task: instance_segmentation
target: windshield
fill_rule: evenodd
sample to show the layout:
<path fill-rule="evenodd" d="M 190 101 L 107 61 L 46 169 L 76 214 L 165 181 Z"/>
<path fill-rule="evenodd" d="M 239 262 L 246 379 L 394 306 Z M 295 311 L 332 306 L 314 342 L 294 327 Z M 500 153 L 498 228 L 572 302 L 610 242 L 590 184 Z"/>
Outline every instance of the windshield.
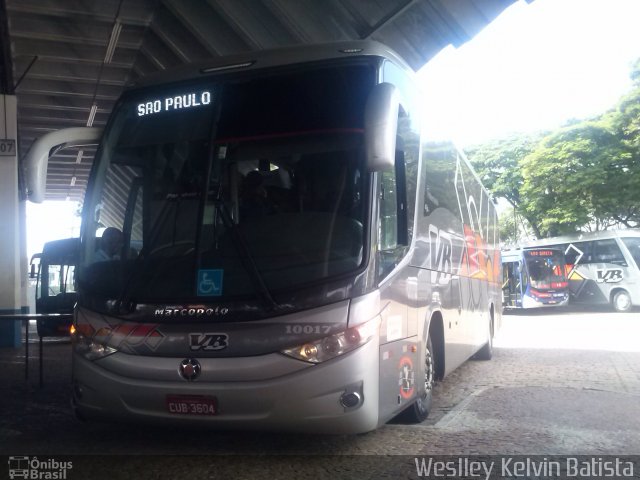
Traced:
<path fill-rule="evenodd" d="M 629 251 L 635 262 L 637 267 L 640 268 L 640 238 L 634 237 L 629 238 L 622 238 L 623 242 Z"/>
<path fill-rule="evenodd" d="M 263 295 L 356 270 L 363 261 L 366 180 L 363 149 L 364 104 L 375 79 L 375 68 L 363 65 L 344 65 L 220 82 L 211 81 L 135 93 L 120 104 L 104 140 L 93 188 L 87 196 L 90 225 L 83 231 L 84 261 L 80 286 L 100 296 L 148 302 L 201 300 Z"/>
<path fill-rule="evenodd" d="M 533 250 L 529 251 L 524 251 L 531 287 L 538 289 L 546 289 L 567 288 L 567 283 L 564 271 L 564 256 L 561 251 L 551 250 Z"/>

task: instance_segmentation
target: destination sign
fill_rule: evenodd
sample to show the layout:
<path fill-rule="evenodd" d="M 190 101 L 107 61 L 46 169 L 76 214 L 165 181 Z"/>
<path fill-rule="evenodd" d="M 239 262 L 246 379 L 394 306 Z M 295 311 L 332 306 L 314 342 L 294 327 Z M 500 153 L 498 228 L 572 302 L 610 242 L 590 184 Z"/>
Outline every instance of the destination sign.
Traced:
<path fill-rule="evenodd" d="M 526 251 L 526 253 L 530 256 L 535 256 L 544 257 L 553 256 L 555 252 L 552 250 L 533 250 L 531 251 Z"/>
<path fill-rule="evenodd" d="M 204 106 L 211 104 L 212 96 L 211 91 L 204 91 L 199 93 L 189 93 L 157 99 L 150 100 L 137 105 L 137 116 L 145 116 L 170 111 L 188 109 Z"/>

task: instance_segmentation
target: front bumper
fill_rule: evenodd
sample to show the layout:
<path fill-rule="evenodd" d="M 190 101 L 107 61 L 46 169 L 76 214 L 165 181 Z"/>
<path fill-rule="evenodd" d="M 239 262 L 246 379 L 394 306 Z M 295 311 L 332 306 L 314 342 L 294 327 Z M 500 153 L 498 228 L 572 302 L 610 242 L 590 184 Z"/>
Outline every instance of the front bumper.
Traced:
<path fill-rule="evenodd" d="M 264 372 L 262 379 L 240 379 L 236 381 L 228 377 L 217 381 L 205 372 L 216 369 L 215 364 L 221 359 L 199 358 L 203 375 L 195 381 L 187 382 L 179 377 L 177 370 L 182 358 L 158 358 L 117 353 L 119 368 L 115 371 L 104 368 L 109 357 L 94 362 L 74 353 L 73 360 L 73 400 L 77 413 L 84 418 L 108 418 L 131 419 L 158 424 L 177 424 L 226 429 L 289 431 L 317 433 L 359 433 L 372 430 L 379 426 L 378 398 L 379 356 L 375 339 L 352 352 L 318 365 L 311 365 L 277 354 L 236 359 L 248 370 L 257 370 L 262 365 L 280 364 L 282 368 L 271 368 Z M 166 402 L 167 395 L 204 395 L 217 397 L 218 415 L 180 415 L 168 413 Z M 136 369 L 136 364 L 154 362 L 159 365 L 171 365 L 171 371 L 161 371 L 150 380 L 144 367 Z M 341 397 L 348 392 L 356 392 L 361 398 L 359 405 L 348 408 L 341 404 Z"/>
<path fill-rule="evenodd" d="M 569 301 L 569 295 L 565 296 L 564 298 L 560 297 L 548 300 L 537 300 L 529 296 L 525 295 L 522 300 L 522 308 L 537 308 L 556 307 L 560 307 L 568 305 Z"/>

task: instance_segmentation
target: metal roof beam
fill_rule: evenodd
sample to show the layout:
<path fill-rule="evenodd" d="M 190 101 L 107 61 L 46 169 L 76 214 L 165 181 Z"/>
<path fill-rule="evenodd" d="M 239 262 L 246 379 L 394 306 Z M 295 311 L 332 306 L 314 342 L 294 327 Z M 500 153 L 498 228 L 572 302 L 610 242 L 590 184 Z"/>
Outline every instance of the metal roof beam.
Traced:
<path fill-rule="evenodd" d="M 100 66 L 96 65 L 81 64 L 55 61 L 48 59 L 41 59 L 39 58 L 28 73 L 27 78 L 33 79 L 65 81 L 87 83 L 95 85 Z M 126 83 L 129 69 L 115 66 L 109 64 L 104 66 L 101 78 L 101 84 L 105 85 L 123 87 Z M 24 72 L 30 63 L 28 57 L 19 57 L 15 63 L 15 71 L 19 73 Z"/>
<path fill-rule="evenodd" d="M 199 40 L 208 50 L 212 54 L 220 56 L 249 50 L 248 45 L 207 4 L 199 1 L 193 2 L 185 2 L 181 0 L 164 0 L 164 4 L 175 16 L 181 20 L 184 24 Z"/>
<path fill-rule="evenodd" d="M 11 35 L 14 40 L 26 38 L 27 39 L 62 42 L 76 44 L 95 45 L 105 47 L 112 29 L 113 22 L 84 22 L 67 19 L 58 19 L 37 15 L 22 14 L 12 15 L 11 24 Z M 125 26 L 119 38 L 118 47 L 137 50 L 140 46 L 145 30 L 143 26 Z"/>
<path fill-rule="evenodd" d="M 368 39 L 372 38 L 372 36 L 385 27 L 393 22 L 416 4 L 419 0 L 408 0 L 404 5 L 390 12 L 384 17 L 374 25 L 372 26 L 370 30 L 363 38 Z"/>
<path fill-rule="evenodd" d="M 44 110 L 63 110 L 88 112 L 92 105 L 90 99 L 86 97 L 81 98 L 72 96 L 62 97 L 58 97 L 49 95 L 21 92 L 20 97 L 20 104 L 19 108 L 24 107 L 29 107 L 38 108 Z M 111 101 L 110 102 L 102 101 L 97 112 L 104 113 L 109 113 L 113 107 L 115 102 Z"/>
<path fill-rule="evenodd" d="M 7 8 L 10 13 L 16 13 L 35 14 L 59 18 L 93 22 L 98 21 L 112 23 L 120 0 L 89 1 L 85 0 L 6 0 Z M 127 1 L 123 2 L 119 17 L 122 23 L 129 25 L 146 26 L 150 24 L 157 0 L 139 0 L 137 1 Z"/>
<path fill-rule="evenodd" d="M 286 0 L 272 0 L 269 4 L 276 12 L 278 16 L 289 31 L 302 40 L 302 43 L 319 43 L 353 39 L 357 37 L 357 32 L 352 25 L 329 13 L 339 11 L 332 2 L 319 2 L 312 0 L 299 0 L 294 2 Z"/>
<path fill-rule="evenodd" d="M 154 31 L 150 31 L 147 36 L 139 52 L 146 57 L 156 70 L 163 70 L 178 66 L 182 64 L 180 58 L 170 49 L 166 46 L 162 40 L 158 38 Z"/>
<path fill-rule="evenodd" d="M 184 63 L 191 63 L 198 60 L 211 57 L 210 53 L 190 31 L 184 26 L 182 22 L 177 22 L 175 16 L 162 5 L 157 10 L 150 28 L 155 35 Z"/>
<path fill-rule="evenodd" d="M 260 0 L 251 0 L 240 2 L 236 0 L 207 0 L 208 4 L 224 19 L 252 50 L 275 48 L 279 46 L 295 44 L 300 41 L 290 31 L 286 29 L 270 9 Z"/>
<path fill-rule="evenodd" d="M 96 46 L 73 43 L 44 41 L 27 39 L 22 39 L 14 43 L 14 56 L 21 56 L 32 57 L 37 54 L 39 58 L 46 59 L 52 61 L 75 63 L 86 63 L 96 65 L 101 65 L 104 58 L 105 50 L 104 46 Z M 131 68 L 135 60 L 137 51 L 132 49 L 118 48 L 112 60 L 111 64 L 119 67 L 127 68 Z"/>
<path fill-rule="evenodd" d="M 20 85 L 18 91 L 22 93 L 41 95 L 70 96 L 77 97 L 87 97 L 91 99 L 95 89 L 93 85 L 87 83 L 59 81 L 50 80 L 46 81 L 35 79 L 30 79 L 27 77 Z M 121 88 L 104 85 L 101 85 L 98 89 L 96 99 L 116 101 L 121 92 Z"/>

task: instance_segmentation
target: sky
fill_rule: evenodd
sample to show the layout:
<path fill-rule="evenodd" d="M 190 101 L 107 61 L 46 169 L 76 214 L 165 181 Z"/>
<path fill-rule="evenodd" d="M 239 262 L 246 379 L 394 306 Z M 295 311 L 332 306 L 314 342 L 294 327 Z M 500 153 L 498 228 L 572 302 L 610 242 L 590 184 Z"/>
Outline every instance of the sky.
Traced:
<path fill-rule="evenodd" d="M 74 237 L 78 237 L 80 228 L 80 217 L 76 215 L 79 206 L 78 202 L 72 201 L 46 201 L 40 204 L 36 204 L 28 201 L 26 205 L 27 229 L 27 253 L 29 260 L 33 254 L 41 252 L 45 242 L 52 240 Z"/>
<path fill-rule="evenodd" d="M 529 4 L 523 1 L 516 2 L 472 40 L 456 49 L 452 47 L 446 48 L 419 72 L 425 100 L 425 129 L 431 137 L 453 138 L 463 147 L 505 136 L 513 132 L 530 132 L 558 127 L 570 119 L 582 119 L 599 114 L 614 106 L 617 101 L 631 86 L 629 75 L 631 63 L 640 56 L 640 0 L 535 0 Z M 45 241 L 79 235 L 79 218 L 75 215 L 78 203 L 67 201 L 37 205 L 27 202 L 28 256 L 40 251 Z"/>
<path fill-rule="evenodd" d="M 632 85 L 629 76 L 632 61 L 640 57 L 640 0 L 535 0 L 529 4 L 523 1 L 516 2 L 472 40 L 457 49 L 449 46 L 418 72 L 425 92 L 425 129 L 432 137 L 452 137 L 462 147 L 476 144 L 517 132 L 530 132 L 558 127 L 571 119 L 582 119 L 597 115 L 611 108 Z"/>

